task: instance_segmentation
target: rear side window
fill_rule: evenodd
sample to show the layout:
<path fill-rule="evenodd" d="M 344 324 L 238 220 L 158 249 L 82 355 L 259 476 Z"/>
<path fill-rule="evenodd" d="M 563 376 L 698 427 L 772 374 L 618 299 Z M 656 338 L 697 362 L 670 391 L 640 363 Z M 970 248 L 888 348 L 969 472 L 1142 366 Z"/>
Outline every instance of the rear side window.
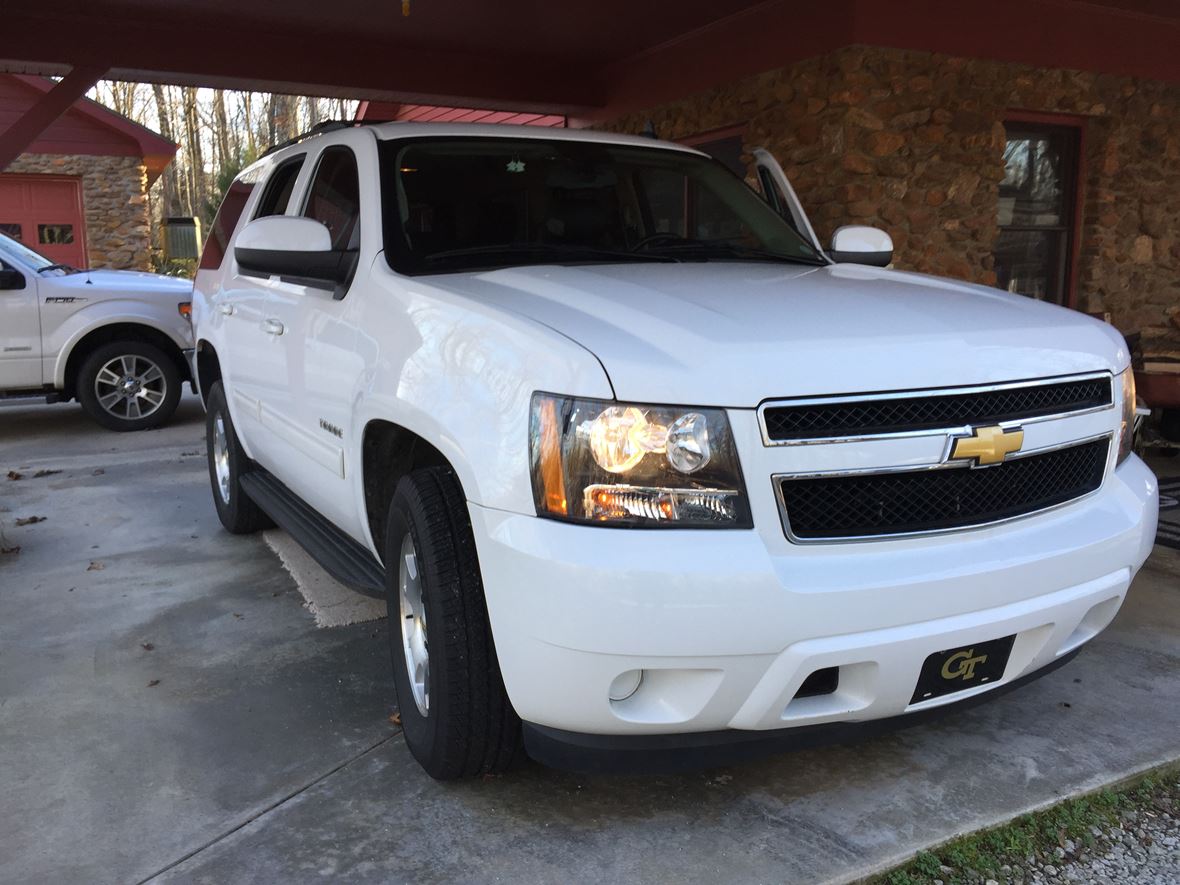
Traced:
<path fill-rule="evenodd" d="M 340 250 L 356 249 L 359 244 L 359 184 L 356 160 L 351 150 L 341 146 L 325 148 L 321 156 L 308 195 L 303 214 L 324 224 L 330 230 L 333 249 Z"/>
<path fill-rule="evenodd" d="M 267 182 L 253 218 L 258 218 L 285 214 L 287 210 L 291 195 L 306 155 L 299 155 L 280 164 L 271 175 Z"/>
<path fill-rule="evenodd" d="M 255 185 L 239 179 L 231 184 L 216 214 L 199 263 L 199 268 L 213 270 L 220 268 L 235 228 Z"/>

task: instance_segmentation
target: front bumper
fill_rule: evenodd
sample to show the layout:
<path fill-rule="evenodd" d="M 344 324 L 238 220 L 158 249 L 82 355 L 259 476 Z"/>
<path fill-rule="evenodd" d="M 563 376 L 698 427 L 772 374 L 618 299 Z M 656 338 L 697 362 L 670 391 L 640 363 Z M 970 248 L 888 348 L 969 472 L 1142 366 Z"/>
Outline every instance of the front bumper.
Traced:
<path fill-rule="evenodd" d="M 935 537 L 801 547 L 786 543 L 780 527 L 763 519 L 754 531 L 630 530 L 571 525 L 474 506 L 470 506 L 499 662 L 510 698 L 522 719 L 533 726 L 584 735 L 657 735 L 728 732 L 739 742 L 745 733 L 883 719 L 927 710 L 994 691 L 1064 659 L 1110 623 L 1153 543 L 1158 505 L 1155 478 L 1134 456 L 1109 475 L 1100 492 L 1059 509 L 1003 525 Z M 1015 634 L 1016 639 L 1002 680 L 951 695 L 910 703 L 921 665 L 933 652 Z M 839 667 L 837 691 L 815 697 L 795 697 L 801 684 L 814 670 Z M 624 700 L 610 700 L 611 683 L 632 669 L 644 671 L 638 690 Z"/>

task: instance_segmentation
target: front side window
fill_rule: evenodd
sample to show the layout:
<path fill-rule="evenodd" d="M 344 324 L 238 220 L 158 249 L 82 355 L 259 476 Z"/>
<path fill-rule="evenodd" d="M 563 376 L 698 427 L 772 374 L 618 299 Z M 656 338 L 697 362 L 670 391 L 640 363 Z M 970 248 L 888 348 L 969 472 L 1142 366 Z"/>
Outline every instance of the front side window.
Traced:
<path fill-rule="evenodd" d="M 1004 179 L 1000 182 L 998 217 L 1000 233 L 995 250 L 995 268 L 998 286 L 1009 291 L 1060 304 L 1068 302 L 1069 276 L 1076 208 L 1077 166 L 1079 131 L 1075 127 L 1011 123 L 1006 126 L 1007 137 L 1004 155 Z"/>
<path fill-rule="evenodd" d="M 280 164 L 273 172 L 268 180 L 253 217 L 258 218 L 285 214 L 299 173 L 304 161 L 304 155 L 299 155 Z"/>
<path fill-rule="evenodd" d="M 824 262 L 764 201 L 718 162 L 692 153 L 638 146 L 499 137 L 383 141 L 380 150 L 386 260 L 401 274 L 431 274 L 534 264 L 752 260 L 819 264 Z"/>
<path fill-rule="evenodd" d="M 351 150 L 341 146 L 325 148 L 322 154 L 304 206 L 303 215 L 321 222 L 329 229 L 333 250 L 352 250 L 359 246 L 359 184 L 356 160 Z"/>

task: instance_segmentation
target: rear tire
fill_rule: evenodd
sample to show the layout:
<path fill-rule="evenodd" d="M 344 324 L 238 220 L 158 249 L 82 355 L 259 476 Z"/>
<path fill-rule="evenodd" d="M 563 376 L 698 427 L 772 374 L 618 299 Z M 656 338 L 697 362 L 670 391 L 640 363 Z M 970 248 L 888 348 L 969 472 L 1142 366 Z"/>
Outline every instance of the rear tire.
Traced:
<path fill-rule="evenodd" d="M 213 498 L 219 519 L 226 530 L 234 534 L 248 534 L 273 527 L 274 523 L 242 489 L 240 479 L 254 467 L 253 462 L 247 457 L 238 440 L 226 402 L 222 383 L 218 380 L 210 387 L 206 409 L 207 460 Z"/>
<path fill-rule="evenodd" d="M 103 427 L 120 432 L 150 429 L 162 425 L 172 417 L 179 403 L 181 382 L 176 362 L 160 348 L 142 341 L 128 340 L 102 345 L 89 354 L 81 364 L 75 384 L 76 395 L 86 413 Z"/>
<path fill-rule="evenodd" d="M 433 467 L 414 471 L 399 481 L 390 506 L 384 549 L 385 553 L 389 636 L 395 684 L 405 739 L 412 754 L 432 778 L 447 780 L 505 771 L 522 752 L 521 725 L 505 691 L 492 636 L 466 500 L 456 476 L 449 468 Z"/>

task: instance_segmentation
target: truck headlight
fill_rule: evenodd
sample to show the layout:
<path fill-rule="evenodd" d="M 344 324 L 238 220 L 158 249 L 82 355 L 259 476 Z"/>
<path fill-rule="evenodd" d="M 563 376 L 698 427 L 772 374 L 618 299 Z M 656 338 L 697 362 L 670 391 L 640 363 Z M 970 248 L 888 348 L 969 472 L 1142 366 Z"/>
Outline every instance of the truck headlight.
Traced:
<path fill-rule="evenodd" d="M 1129 366 L 1118 376 L 1121 383 L 1121 418 L 1118 454 L 1116 464 L 1120 464 L 1131 454 L 1133 449 L 1136 414 L 1136 392 L 1133 368 Z"/>
<path fill-rule="evenodd" d="M 539 393 L 533 395 L 530 422 L 530 458 L 533 490 L 538 515 L 575 521 L 618 526 L 751 528 L 752 522 L 727 414 L 721 409 L 657 406 L 563 397 Z"/>

